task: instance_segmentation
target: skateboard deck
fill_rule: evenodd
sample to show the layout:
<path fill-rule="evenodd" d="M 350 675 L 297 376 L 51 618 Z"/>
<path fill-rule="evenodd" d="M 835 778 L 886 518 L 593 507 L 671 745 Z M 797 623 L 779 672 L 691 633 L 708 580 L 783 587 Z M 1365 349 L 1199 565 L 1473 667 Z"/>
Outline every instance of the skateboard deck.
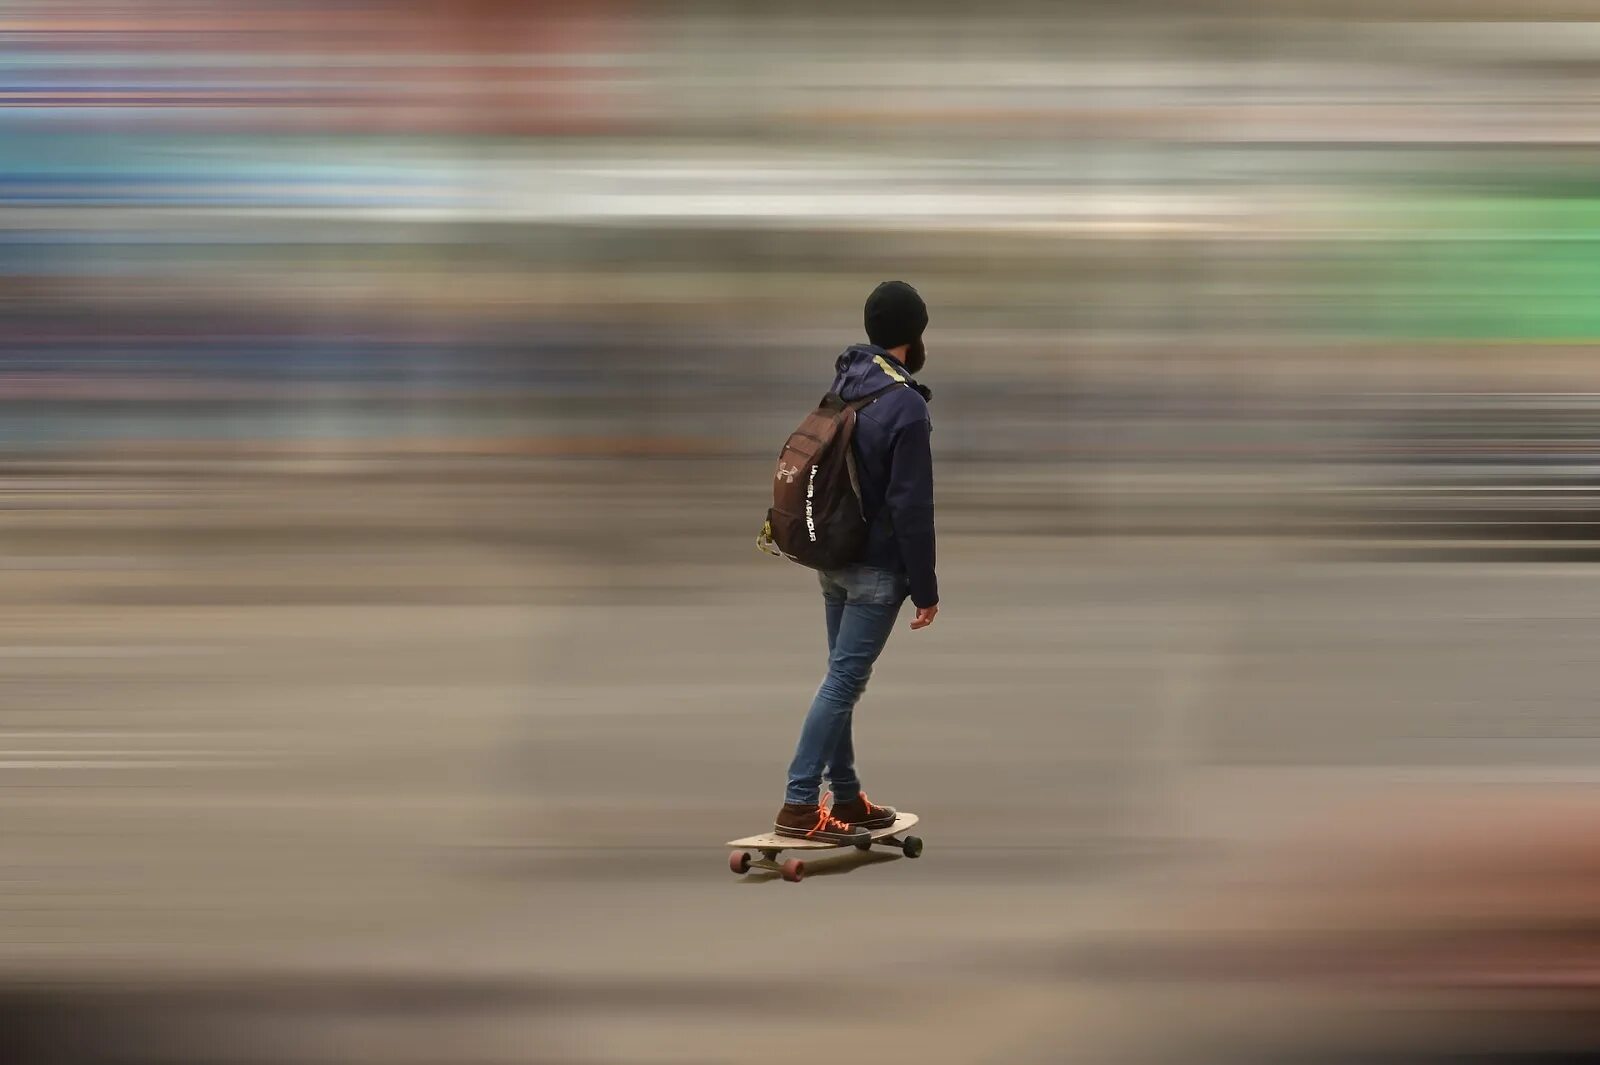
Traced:
<path fill-rule="evenodd" d="M 917 824 L 920 818 L 914 813 L 898 812 L 893 825 L 870 830 L 869 839 L 854 843 L 845 843 L 780 836 L 771 832 L 729 841 L 727 845 L 736 849 L 731 853 L 729 863 L 733 872 L 741 875 L 755 868 L 779 872 L 786 881 L 797 882 L 804 877 L 804 863 L 798 859 L 791 859 L 780 864 L 777 860 L 778 853 L 785 850 L 823 850 L 853 847 L 865 851 L 875 845 L 898 848 L 908 858 L 917 858 L 923 850 L 922 840 L 916 836 L 899 837 L 901 833 Z M 753 858 L 745 848 L 761 851 L 761 858 Z"/>

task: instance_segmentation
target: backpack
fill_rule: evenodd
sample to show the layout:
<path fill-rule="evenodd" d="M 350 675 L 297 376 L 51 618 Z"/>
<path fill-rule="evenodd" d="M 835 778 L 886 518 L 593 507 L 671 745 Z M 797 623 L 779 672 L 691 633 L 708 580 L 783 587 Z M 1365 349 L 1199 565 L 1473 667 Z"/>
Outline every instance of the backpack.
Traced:
<path fill-rule="evenodd" d="M 857 561 L 865 547 L 868 525 L 863 512 L 852 442 L 857 412 L 894 388 L 905 386 L 896 383 L 850 403 L 830 391 L 789 437 L 779 454 L 773 486 L 773 502 L 756 545 L 762 550 L 815 569 L 835 569 Z"/>

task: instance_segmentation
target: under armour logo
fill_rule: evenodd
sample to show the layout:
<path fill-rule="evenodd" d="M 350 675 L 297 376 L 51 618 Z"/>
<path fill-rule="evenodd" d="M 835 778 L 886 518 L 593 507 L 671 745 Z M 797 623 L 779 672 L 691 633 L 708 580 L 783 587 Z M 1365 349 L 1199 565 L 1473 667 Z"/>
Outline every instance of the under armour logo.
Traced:
<path fill-rule="evenodd" d="M 790 484 L 795 483 L 795 478 L 799 471 L 799 466 L 792 467 L 786 466 L 780 462 L 775 479 L 780 479 Z"/>

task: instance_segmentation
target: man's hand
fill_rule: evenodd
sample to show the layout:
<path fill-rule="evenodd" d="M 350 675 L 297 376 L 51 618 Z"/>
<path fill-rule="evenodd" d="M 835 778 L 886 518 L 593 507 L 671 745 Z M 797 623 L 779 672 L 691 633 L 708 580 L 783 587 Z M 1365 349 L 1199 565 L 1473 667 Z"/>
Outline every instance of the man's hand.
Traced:
<path fill-rule="evenodd" d="M 935 605 L 923 608 L 917 608 L 915 617 L 910 626 L 911 630 L 916 630 L 925 628 L 932 624 L 938 613 L 939 607 Z"/>

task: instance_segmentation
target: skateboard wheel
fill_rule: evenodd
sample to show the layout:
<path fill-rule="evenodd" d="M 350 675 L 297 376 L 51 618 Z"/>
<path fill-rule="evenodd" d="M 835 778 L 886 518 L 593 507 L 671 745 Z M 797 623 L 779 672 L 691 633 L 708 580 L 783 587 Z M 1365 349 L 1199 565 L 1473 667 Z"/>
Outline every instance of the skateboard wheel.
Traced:
<path fill-rule="evenodd" d="M 799 882 L 804 878 L 805 872 L 804 862 L 798 859 L 790 859 L 782 864 L 781 873 L 783 879 L 790 882 Z"/>
<path fill-rule="evenodd" d="M 729 866 L 735 874 L 742 875 L 748 872 L 751 864 L 751 855 L 744 851 L 733 851 L 729 857 Z"/>
<path fill-rule="evenodd" d="M 859 850 L 864 851 L 868 851 L 872 848 L 873 841 L 870 835 L 861 838 L 855 841 L 854 846 Z"/>
<path fill-rule="evenodd" d="M 906 836 L 903 841 L 902 850 L 905 857 L 913 859 L 919 857 L 923 849 L 923 842 L 921 838 L 917 836 Z"/>

